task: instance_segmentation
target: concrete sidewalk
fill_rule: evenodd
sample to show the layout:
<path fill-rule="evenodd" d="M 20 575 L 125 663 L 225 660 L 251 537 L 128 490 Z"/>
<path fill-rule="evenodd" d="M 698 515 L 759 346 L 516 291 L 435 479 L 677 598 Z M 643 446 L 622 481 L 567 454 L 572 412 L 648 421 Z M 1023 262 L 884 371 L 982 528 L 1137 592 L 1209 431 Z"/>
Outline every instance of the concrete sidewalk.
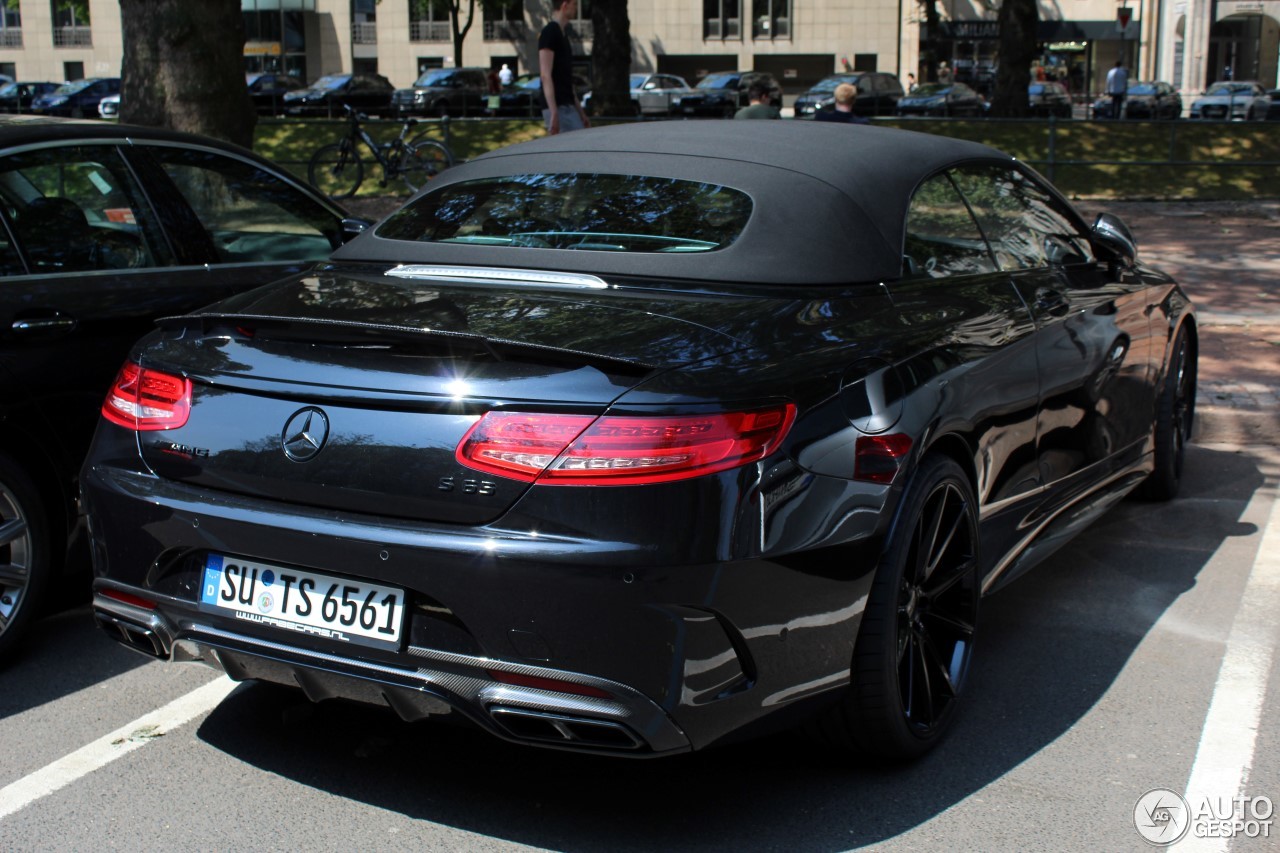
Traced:
<path fill-rule="evenodd" d="M 1195 438 L 1198 443 L 1280 444 L 1280 201 L 1230 202 L 1080 202 L 1076 205 L 1088 219 L 1104 209 L 1122 216 L 1137 238 L 1140 258 L 1176 277 L 1196 304 L 1201 334 Z"/>

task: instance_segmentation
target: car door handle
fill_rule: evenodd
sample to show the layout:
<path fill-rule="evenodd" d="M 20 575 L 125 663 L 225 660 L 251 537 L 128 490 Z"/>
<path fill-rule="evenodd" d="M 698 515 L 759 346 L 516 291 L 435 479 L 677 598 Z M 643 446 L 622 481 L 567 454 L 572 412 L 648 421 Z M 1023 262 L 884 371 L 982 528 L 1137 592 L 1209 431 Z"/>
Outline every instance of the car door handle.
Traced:
<path fill-rule="evenodd" d="M 1038 313 L 1060 317 L 1066 315 L 1069 310 L 1069 302 L 1061 292 L 1053 288 L 1041 287 L 1036 290 L 1034 307 Z"/>
<path fill-rule="evenodd" d="M 29 334 L 60 331 L 69 331 L 75 328 L 77 322 L 72 318 L 61 315 L 55 315 L 47 317 L 15 319 L 11 325 L 12 332 L 19 334 Z"/>

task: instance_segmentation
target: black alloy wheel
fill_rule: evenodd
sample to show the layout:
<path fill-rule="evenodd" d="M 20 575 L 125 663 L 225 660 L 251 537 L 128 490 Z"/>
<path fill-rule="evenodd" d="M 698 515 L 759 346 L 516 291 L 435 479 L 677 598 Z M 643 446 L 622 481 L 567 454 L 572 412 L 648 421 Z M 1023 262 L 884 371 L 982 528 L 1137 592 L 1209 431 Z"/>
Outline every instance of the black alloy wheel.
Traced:
<path fill-rule="evenodd" d="M 37 614 L 50 582 L 52 540 L 44 506 L 34 485 L 27 473 L 7 457 L 0 455 L 0 660 L 4 659 L 19 640 L 26 626 Z"/>
<path fill-rule="evenodd" d="M 1165 501 L 1173 499 L 1178 493 L 1183 472 L 1186 445 L 1190 441 L 1194 422 L 1194 411 L 1197 380 L 1197 358 L 1185 326 L 1180 328 L 1174 341 L 1168 369 L 1158 402 L 1154 427 L 1154 469 L 1141 486 L 1140 495 L 1150 500 Z"/>
<path fill-rule="evenodd" d="M 870 593 L 853 656 L 850 694 L 818 724 L 827 739 L 872 757 L 894 761 L 910 760 L 933 748 L 950 727 L 971 666 L 980 595 L 978 572 L 979 539 L 976 504 L 968 478 L 956 462 L 943 456 L 926 456 L 905 492 Z"/>

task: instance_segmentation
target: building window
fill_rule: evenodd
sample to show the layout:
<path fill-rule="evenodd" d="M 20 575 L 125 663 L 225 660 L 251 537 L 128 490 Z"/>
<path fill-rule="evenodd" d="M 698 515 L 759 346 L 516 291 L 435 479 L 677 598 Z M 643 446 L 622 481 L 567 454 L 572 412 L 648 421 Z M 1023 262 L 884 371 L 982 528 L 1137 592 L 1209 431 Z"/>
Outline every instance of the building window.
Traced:
<path fill-rule="evenodd" d="M 23 43 L 20 11 L 16 8 L 10 8 L 6 5 L 0 8 L 0 47 L 9 48 L 21 48 Z"/>
<path fill-rule="evenodd" d="M 790 17 L 791 0 L 753 0 L 753 39 L 762 40 L 791 39 Z"/>
<path fill-rule="evenodd" d="M 580 41 L 593 41 L 593 33 L 591 0 L 580 0 L 576 17 L 571 20 L 569 26 L 571 43 L 575 35 Z"/>
<path fill-rule="evenodd" d="M 497 2 L 485 10 L 484 39 L 488 41 L 519 41 L 525 39 L 523 0 L 497 0 Z"/>
<path fill-rule="evenodd" d="M 452 42 L 449 12 L 449 6 L 446 0 L 409 0 L 410 12 L 410 42 Z"/>
<path fill-rule="evenodd" d="M 351 0 L 351 10 L 352 44 L 377 44 L 376 8 L 375 0 Z"/>
<path fill-rule="evenodd" d="M 53 22 L 53 43 L 55 47 L 81 47 L 92 46 L 91 28 L 88 5 L 88 0 L 51 0 L 51 7 Z"/>
<path fill-rule="evenodd" d="M 704 39 L 711 40 L 741 39 L 741 0 L 704 0 Z"/>

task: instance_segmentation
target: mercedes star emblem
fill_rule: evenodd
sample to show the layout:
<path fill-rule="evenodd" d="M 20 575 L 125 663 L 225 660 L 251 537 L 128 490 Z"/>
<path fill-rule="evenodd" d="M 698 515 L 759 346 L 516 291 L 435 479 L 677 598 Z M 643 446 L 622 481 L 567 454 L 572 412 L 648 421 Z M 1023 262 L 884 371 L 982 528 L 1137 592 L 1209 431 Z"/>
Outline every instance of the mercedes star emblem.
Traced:
<path fill-rule="evenodd" d="M 309 407 L 300 410 L 291 416 L 286 423 L 282 433 L 282 447 L 286 456 L 295 462 L 305 462 L 316 456 L 323 447 L 327 439 L 329 428 L 327 416 L 319 408 Z"/>

